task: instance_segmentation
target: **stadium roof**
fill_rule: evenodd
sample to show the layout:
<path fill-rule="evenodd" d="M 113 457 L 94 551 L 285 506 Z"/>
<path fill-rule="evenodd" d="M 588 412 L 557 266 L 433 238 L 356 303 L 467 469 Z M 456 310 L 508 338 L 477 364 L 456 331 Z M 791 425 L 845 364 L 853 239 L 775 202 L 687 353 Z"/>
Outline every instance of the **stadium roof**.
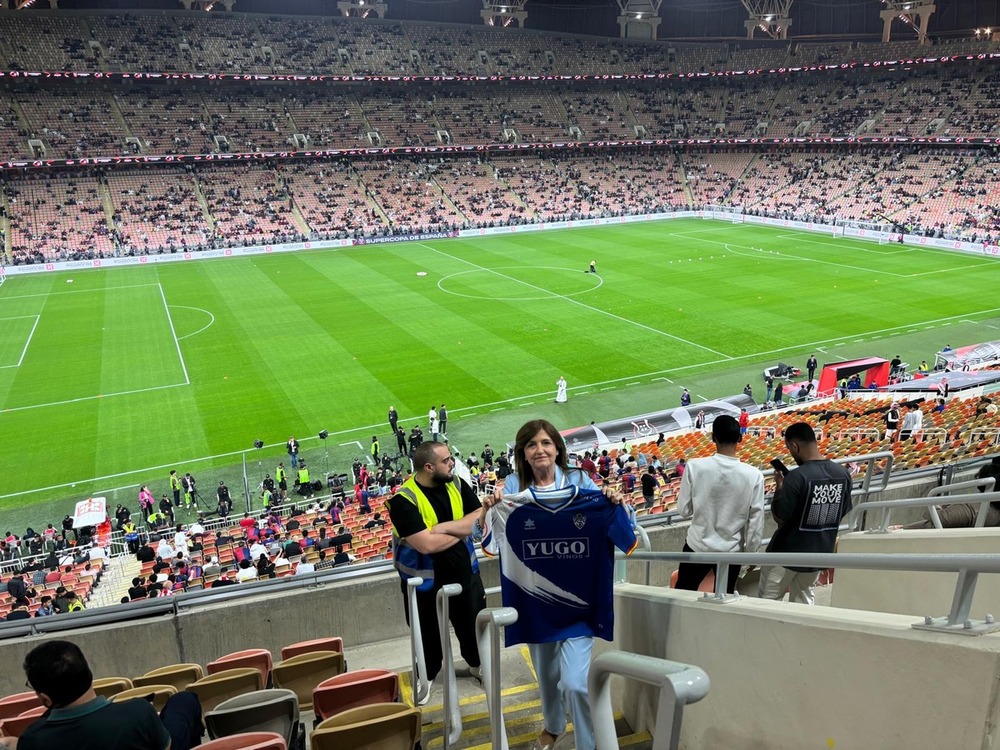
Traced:
<path fill-rule="evenodd" d="M 790 14 L 792 21 L 789 38 L 844 37 L 880 38 L 883 26 L 879 14 L 883 7 L 881 0 L 794 0 Z M 744 38 L 748 14 L 740 0 L 663 0 L 660 12 L 662 20 L 659 33 L 661 39 L 687 40 Z M 618 4 L 613 0 L 527 0 L 528 28 L 603 36 L 618 36 Z M 949 38 L 970 36 L 975 28 L 1000 26 L 1000 3 L 995 0 L 933 0 L 936 8 L 930 23 L 930 38 Z M 454 22 L 481 25 L 482 0 L 385 0 L 389 7 L 388 17 L 393 19 L 440 22 Z M 337 4 L 334 0 L 235 0 L 235 12 L 310 15 L 338 15 Z M 59 0 L 60 10 L 102 9 L 123 10 L 181 10 L 179 0 Z M 914 40 L 916 33 L 900 21 L 894 24 L 894 39 Z M 28 11 L 49 8 L 46 0 L 36 0 Z"/>

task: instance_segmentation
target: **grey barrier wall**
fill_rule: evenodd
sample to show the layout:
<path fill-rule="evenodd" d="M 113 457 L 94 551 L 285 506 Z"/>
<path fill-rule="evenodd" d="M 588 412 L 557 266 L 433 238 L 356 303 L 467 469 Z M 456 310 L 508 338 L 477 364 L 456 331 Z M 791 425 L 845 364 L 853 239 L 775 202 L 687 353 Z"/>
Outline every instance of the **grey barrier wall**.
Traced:
<path fill-rule="evenodd" d="M 267 585 L 256 586 L 253 595 L 228 600 L 238 587 L 226 589 L 227 601 L 180 608 L 174 613 L 153 616 L 149 618 L 0 641 L 0 696 L 24 691 L 24 680 L 20 665 L 29 649 L 44 640 L 69 639 L 79 644 L 90 660 L 96 676 L 137 676 L 162 665 L 180 662 L 206 663 L 228 653 L 247 648 L 269 648 L 277 659 L 282 646 L 298 641 L 329 635 L 343 636 L 348 655 L 351 645 L 368 644 L 408 636 L 398 576 L 393 572 L 364 578 L 332 582 L 293 591 L 269 590 Z M 648 528 L 653 551 L 680 551 L 684 544 L 688 523 Z M 921 493 L 913 484 L 879 493 L 878 500 L 921 495 L 935 483 L 928 479 Z M 650 584 L 667 587 L 673 566 L 661 563 L 650 566 Z M 496 560 L 481 560 L 484 584 L 488 588 L 500 585 Z M 646 582 L 646 564 L 629 563 L 628 580 L 636 584 Z M 768 519 L 765 536 L 773 532 L 773 523 Z M 489 599 L 490 606 L 500 606 L 499 597 Z M 908 522 L 906 514 L 899 512 L 899 523 Z M 621 624 L 628 615 L 624 611 L 618 618 Z"/>
<path fill-rule="evenodd" d="M 25 691 L 22 658 L 37 644 L 47 640 L 66 639 L 77 643 L 87 656 L 96 677 L 135 677 L 159 666 L 182 662 L 205 664 L 225 654 L 247 648 L 269 648 L 277 661 L 282 647 L 298 641 L 327 636 L 343 636 L 348 659 L 351 647 L 408 636 L 398 576 L 393 572 L 357 580 L 329 583 L 292 591 L 269 591 L 263 585 L 255 595 L 214 604 L 204 604 L 149 618 L 0 641 L 0 695 Z M 499 586 L 497 563 L 488 559 L 482 567 L 485 586 Z M 499 606 L 498 598 L 489 605 Z"/>
<path fill-rule="evenodd" d="M 680 747 L 690 750 L 801 750 L 805 748 L 857 748 L 867 750 L 911 750 L 915 748 L 983 748 L 999 746 L 1000 724 L 994 720 L 1000 709 L 1000 635 L 970 636 L 922 631 L 910 627 L 919 618 L 745 598 L 722 606 L 698 600 L 698 593 L 629 584 L 616 588 L 617 647 L 624 651 L 698 665 L 710 676 L 712 689 L 706 699 L 685 709 Z M 651 729 L 659 692 L 639 682 L 625 682 L 622 709 L 634 732 Z"/>
<path fill-rule="evenodd" d="M 950 611 L 955 588 L 955 575 L 951 573 L 924 573 L 878 570 L 837 569 L 830 606 L 876 612 L 938 617 Z M 838 549 L 840 553 L 866 553 L 971 554 L 1000 552 L 1000 528 L 969 528 L 908 530 L 885 533 L 860 533 L 840 534 Z M 970 615 L 980 621 L 988 614 L 1000 619 L 1000 575 L 983 575 L 978 578 Z"/>

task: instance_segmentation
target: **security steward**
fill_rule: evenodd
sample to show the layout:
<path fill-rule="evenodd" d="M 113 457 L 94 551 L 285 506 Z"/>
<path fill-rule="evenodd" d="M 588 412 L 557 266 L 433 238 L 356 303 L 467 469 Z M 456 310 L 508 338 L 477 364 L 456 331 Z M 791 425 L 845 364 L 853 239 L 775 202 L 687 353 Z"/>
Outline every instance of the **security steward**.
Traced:
<path fill-rule="evenodd" d="M 287 480 L 287 474 L 285 469 L 283 463 L 279 463 L 276 469 L 276 479 L 280 493 L 280 498 L 283 500 L 287 498 L 287 491 L 288 487 Z"/>
<path fill-rule="evenodd" d="M 433 441 L 419 444 L 413 458 L 415 473 L 405 480 L 388 502 L 393 534 L 393 560 L 400 577 L 408 625 L 410 620 L 406 581 L 415 576 L 424 580 L 417 589 L 416 598 L 428 679 L 433 680 L 441 668 L 443 659 L 436 610 L 436 592 L 444 585 L 455 583 L 462 585 L 462 593 L 449 601 L 450 620 L 460 645 L 460 651 L 475 678 L 482 679 L 475 625 L 476 616 L 487 604 L 470 534 L 482 510 L 482 504 L 472 487 L 454 474 L 455 462 L 447 445 Z"/>
<path fill-rule="evenodd" d="M 370 452 L 373 463 L 377 466 L 379 465 L 380 444 L 378 440 L 377 436 L 372 436 L 372 443 L 370 448 Z"/>
<path fill-rule="evenodd" d="M 295 484 L 298 489 L 298 493 L 303 496 L 307 496 L 312 494 L 312 489 L 309 472 L 304 462 L 300 460 Z"/>

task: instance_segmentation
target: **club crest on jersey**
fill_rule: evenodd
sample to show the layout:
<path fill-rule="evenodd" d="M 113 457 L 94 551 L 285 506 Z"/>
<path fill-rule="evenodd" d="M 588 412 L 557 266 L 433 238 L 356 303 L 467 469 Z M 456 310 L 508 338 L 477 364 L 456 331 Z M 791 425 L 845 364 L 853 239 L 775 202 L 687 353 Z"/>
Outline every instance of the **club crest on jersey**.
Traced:
<path fill-rule="evenodd" d="M 583 528 L 586 523 L 586 516 L 582 513 L 576 513 L 573 518 L 573 522 L 575 526 L 578 530 Z"/>
<path fill-rule="evenodd" d="M 524 525 L 524 530 L 535 530 L 535 524 L 533 519 L 529 519 L 525 520 Z"/>

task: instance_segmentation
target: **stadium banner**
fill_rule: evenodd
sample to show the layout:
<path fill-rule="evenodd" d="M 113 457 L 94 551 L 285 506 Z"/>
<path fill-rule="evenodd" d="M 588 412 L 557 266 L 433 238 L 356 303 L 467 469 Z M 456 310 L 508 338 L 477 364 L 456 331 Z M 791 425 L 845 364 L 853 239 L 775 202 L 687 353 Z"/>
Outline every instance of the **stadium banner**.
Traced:
<path fill-rule="evenodd" d="M 365 245 L 417 241 L 421 241 L 454 238 L 460 235 L 457 229 L 443 232 L 429 232 L 421 234 L 415 233 L 400 235 L 379 236 L 354 239 L 349 242 L 356 246 Z"/>
<path fill-rule="evenodd" d="M 593 423 L 561 432 L 569 452 L 574 453 L 607 449 L 620 446 L 623 440 L 628 444 L 654 442 L 659 434 L 692 428 L 698 412 L 705 411 L 706 425 L 711 424 L 718 415 L 725 413 L 737 418 L 744 407 L 750 413 L 759 412 L 759 406 L 748 396 L 740 394 L 720 399 L 703 402 L 686 407 L 678 407 L 605 422 Z"/>
<path fill-rule="evenodd" d="M 212 72 L 108 71 L 22 70 L 0 70 L 0 79 L 134 80 L 139 81 L 167 80 L 188 82 L 229 80 L 247 82 L 267 81 L 312 84 L 328 82 L 337 83 L 384 83 L 393 85 L 438 82 L 567 81 L 602 81 L 615 84 L 621 81 L 649 81 L 677 79 L 743 77 L 774 75 L 783 76 L 824 71 L 905 66 L 933 66 L 953 63 L 992 60 L 1000 58 L 1000 52 L 983 52 L 898 57 L 894 59 L 876 60 L 855 60 L 831 63 L 818 63 L 789 66 L 724 70 L 698 71 L 570 74 L 460 75 L 399 75 L 277 74 L 259 74 Z"/>
<path fill-rule="evenodd" d="M 699 212 L 688 210 L 678 210 L 673 212 L 615 216 L 567 221 L 547 222 L 533 224 L 513 225 L 461 230 L 457 233 L 457 237 L 474 237 L 513 233 L 542 231 L 555 229 L 589 227 L 594 226 L 605 226 L 629 223 L 687 218 L 695 217 Z"/>

